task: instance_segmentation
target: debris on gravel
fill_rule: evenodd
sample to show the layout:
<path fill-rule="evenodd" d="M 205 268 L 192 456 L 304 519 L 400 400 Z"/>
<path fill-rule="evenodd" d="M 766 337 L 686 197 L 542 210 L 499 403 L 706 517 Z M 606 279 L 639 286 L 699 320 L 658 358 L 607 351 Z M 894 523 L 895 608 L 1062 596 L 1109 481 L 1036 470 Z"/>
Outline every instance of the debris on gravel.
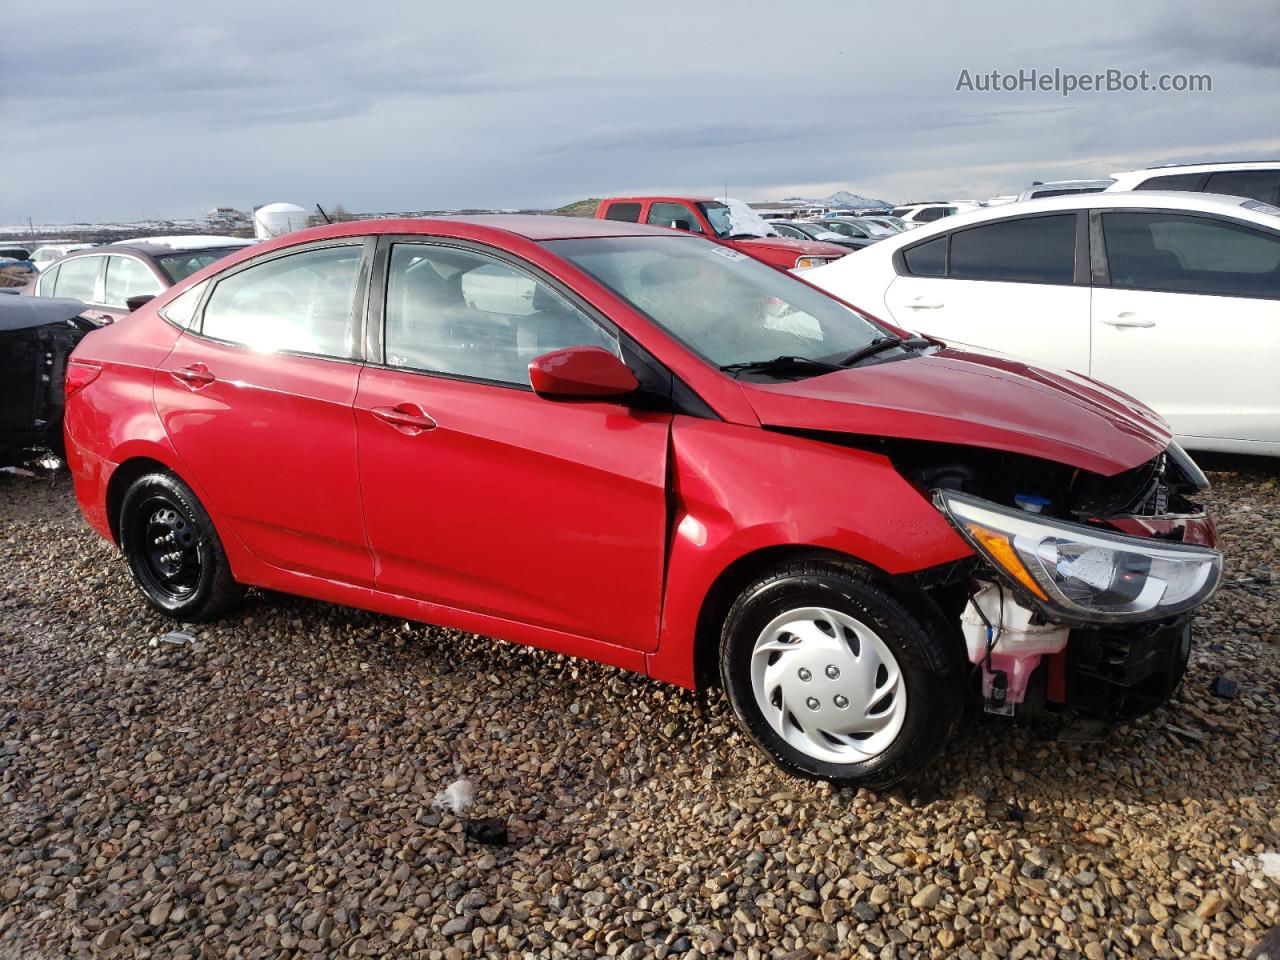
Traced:
<path fill-rule="evenodd" d="M 1089 958 L 1246 958 L 1280 922 L 1280 601 L 1272 574 L 1280 542 L 1280 466 L 1226 461 L 1213 474 L 1212 498 L 1228 557 L 1225 586 L 1196 618 L 1197 644 L 1184 688 L 1166 710 L 1088 742 L 1050 740 L 1041 730 L 974 714 L 927 781 L 883 796 L 788 779 L 750 747 L 718 692 L 700 696 L 596 664 L 321 603 L 253 591 L 237 614 L 216 625 L 175 626 L 142 604 L 117 553 L 83 525 L 66 477 L 0 475 L 0 537 L 5 559 L 0 589 L 0 957 L 171 957 L 660 958 Z M 460 779 L 473 785 L 471 808 L 434 801 Z M 479 823 L 506 830 L 505 846 L 478 836 Z M 1220 676 L 1239 685 L 1230 700 L 1214 694 Z"/>

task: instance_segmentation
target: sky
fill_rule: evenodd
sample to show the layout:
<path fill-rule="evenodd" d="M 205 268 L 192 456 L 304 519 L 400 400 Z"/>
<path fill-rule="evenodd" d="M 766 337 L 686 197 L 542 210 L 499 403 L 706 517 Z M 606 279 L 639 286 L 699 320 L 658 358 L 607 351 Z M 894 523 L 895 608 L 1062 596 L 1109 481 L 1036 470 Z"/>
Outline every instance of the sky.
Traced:
<path fill-rule="evenodd" d="M 56 223 L 198 216 L 215 205 L 248 209 L 267 202 L 341 204 L 353 212 L 476 207 L 552 207 L 587 197 L 662 191 L 769 199 L 846 189 L 885 200 L 980 199 L 1018 191 L 1035 180 L 1099 177 L 1123 169 L 1185 159 L 1280 159 L 1280 23 L 1275 0 L 1078 2 L 1070 6 L 984 0 L 963 3 L 850 0 L 648 0 L 644 2 L 367 0 L 361 3 L 223 0 L 189 4 L 61 0 L 49 15 L 9 18 L 0 52 L 0 112 L 7 174 L 0 185 L 0 223 Z M 962 75 L 1056 69 L 1071 73 L 1209 74 L 1211 92 L 957 91 Z"/>

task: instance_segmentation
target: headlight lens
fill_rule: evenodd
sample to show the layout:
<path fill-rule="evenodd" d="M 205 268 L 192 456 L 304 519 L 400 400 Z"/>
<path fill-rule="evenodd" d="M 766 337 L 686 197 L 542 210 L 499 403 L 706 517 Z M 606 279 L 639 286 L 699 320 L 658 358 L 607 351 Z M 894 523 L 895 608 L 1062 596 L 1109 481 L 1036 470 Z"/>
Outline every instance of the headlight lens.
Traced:
<path fill-rule="evenodd" d="M 1207 600 L 1218 587 L 1222 569 L 1222 553 L 1210 548 L 1122 535 L 1002 507 L 964 494 L 941 490 L 934 492 L 935 502 L 978 552 L 1057 619 L 1084 622 L 1127 622 L 1160 619 L 1192 609 Z"/>
<path fill-rule="evenodd" d="M 829 262 L 827 258 L 812 256 L 804 256 L 797 258 L 794 270 L 804 270 L 824 265 Z"/>

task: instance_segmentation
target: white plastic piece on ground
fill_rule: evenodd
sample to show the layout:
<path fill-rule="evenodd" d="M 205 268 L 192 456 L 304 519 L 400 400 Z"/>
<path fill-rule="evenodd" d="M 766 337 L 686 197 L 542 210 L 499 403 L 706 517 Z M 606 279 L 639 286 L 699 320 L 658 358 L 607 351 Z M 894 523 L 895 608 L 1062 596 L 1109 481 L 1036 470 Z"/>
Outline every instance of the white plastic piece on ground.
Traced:
<path fill-rule="evenodd" d="M 994 583 L 987 583 L 970 600 L 962 614 L 962 628 L 970 661 L 983 666 L 983 699 L 990 699 L 995 671 L 1004 671 L 1007 676 L 1006 704 L 1015 705 L 1023 701 L 1030 675 L 1038 665 L 1043 655 L 1057 653 L 1064 649 L 1068 640 L 1069 628 L 1053 624 L 1034 624 L 1030 622 L 1035 612 L 1017 601 L 1011 590 Z M 996 641 L 992 650 L 990 671 L 985 665 L 989 634 L 987 620 L 996 633 Z"/>
<path fill-rule="evenodd" d="M 306 228 L 309 220 L 308 210 L 296 205 L 287 203 L 273 203 L 262 206 L 255 211 L 253 216 L 255 235 L 259 240 L 269 239 Z"/>
<path fill-rule="evenodd" d="M 1273 880 L 1280 881 L 1280 852 L 1264 852 L 1257 857 L 1260 870 L 1263 876 Z"/>
<path fill-rule="evenodd" d="M 458 779 L 452 783 L 436 797 L 435 802 L 436 807 L 448 808 L 457 816 L 464 814 L 472 805 L 474 801 L 474 787 L 468 779 Z"/>
<path fill-rule="evenodd" d="M 732 198 L 721 198 L 715 199 L 727 206 L 729 220 L 732 233 L 763 237 L 769 237 L 777 235 L 771 226 L 754 210 L 745 202 Z"/>

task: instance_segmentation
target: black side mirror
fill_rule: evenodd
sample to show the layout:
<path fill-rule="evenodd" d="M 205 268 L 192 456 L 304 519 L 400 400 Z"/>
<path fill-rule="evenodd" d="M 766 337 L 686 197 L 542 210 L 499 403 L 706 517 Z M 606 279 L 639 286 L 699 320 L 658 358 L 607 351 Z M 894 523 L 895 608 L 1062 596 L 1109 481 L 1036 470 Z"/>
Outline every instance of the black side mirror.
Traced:
<path fill-rule="evenodd" d="M 686 231 L 692 231 L 692 226 L 689 220 L 685 219 L 676 219 L 671 221 L 671 227 L 675 229 Z"/>
<path fill-rule="evenodd" d="M 134 312 L 146 303 L 154 299 L 155 294 L 148 294 L 131 297 L 126 299 L 125 304 L 129 312 Z"/>

